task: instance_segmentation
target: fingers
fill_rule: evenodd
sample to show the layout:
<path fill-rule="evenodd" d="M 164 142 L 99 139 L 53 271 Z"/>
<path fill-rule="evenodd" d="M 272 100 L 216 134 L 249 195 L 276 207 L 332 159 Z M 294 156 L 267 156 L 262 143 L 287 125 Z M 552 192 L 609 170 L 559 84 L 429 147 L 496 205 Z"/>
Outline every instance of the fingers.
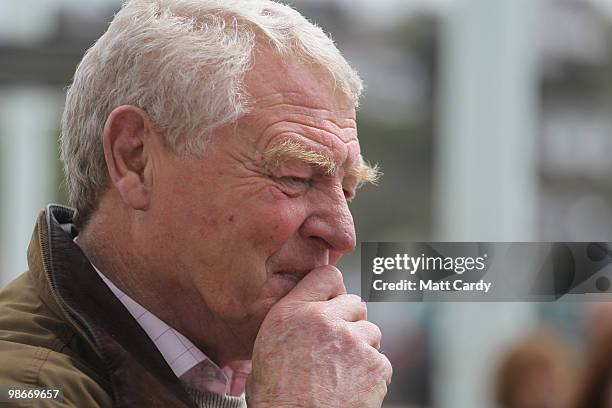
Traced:
<path fill-rule="evenodd" d="M 388 358 L 383 354 L 371 349 L 372 353 L 370 359 L 371 363 L 372 363 L 370 371 L 372 373 L 376 376 L 376 380 L 380 385 L 384 387 L 385 391 L 383 394 L 386 393 L 386 388 L 391 382 L 393 373 L 393 369 L 391 364 Z"/>
<path fill-rule="evenodd" d="M 340 295 L 328 301 L 326 306 L 331 315 L 342 319 L 348 322 L 354 322 L 367 319 L 367 308 L 366 304 L 359 296 L 352 294 L 343 294 L 345 295 Z"/>
<path fill-rule="evenodd" d="M 341 272 L 335 267 L 331 265 L 325 265 L 314 269 L 305 276 L 284 298 L 287 301 L 298 301 L 307 302 L 326 301 L 341 295 L 346 294 L 346 290 Z"/>
<path fill-rule="evenodd" d="M 348 323 L 352 333 L 360 340 L 378 350 L 380 349 L 380 344 L 382 336 L 381 332 L 378 326 L 370 322 L 365 320 L 353 322 Z"/>
<path fill-rule="evenodd" d="M 390 383 L 391 383 L 391 381 L 393 373 L 393 369 L 391 364 L 388 358 L 383 354 L 379 354 L 382 359 L 383 369 L 383 375 L 385 379 L 387 387 Z"/>
<path fill-rule="evenodd" d="M 387 356 L 379 352 L 381 342 L 382 334 L 378 326 L 366 320 L 360 320 L 362 321 L 347 322 L 352 333 L 352 335 L 364 343 L 372 347 L 370 356 L 371 360 L 375 367 L 375 371 L 379 374 L 381 381 L 384 380 L 385 390 L 382 395 L 386 394 L 386 387 L 390 384 L 393 372 L 392 366 Z"/>
<path fill-rule="evenodd" d="M 381 379 L 381 385 L 384 389 L 390 384 L 393 370 L 391 364 L 386 356 L 376 351 L 380 349 L 381 331 L 375 324 L 367 321 L 367 309 L 366 305 L 359 296 L 346 293 L 346 289 L 341 272 L 335 267 L 331 265 L 325 265 L 314 269 L 310 272 L 283 298 L 281 302 L 318 302 L 317 309 L 322 308 L 323 315 L 327 315 L 344 321 L 355 339 L 372 347 L 373 358 Z"/>

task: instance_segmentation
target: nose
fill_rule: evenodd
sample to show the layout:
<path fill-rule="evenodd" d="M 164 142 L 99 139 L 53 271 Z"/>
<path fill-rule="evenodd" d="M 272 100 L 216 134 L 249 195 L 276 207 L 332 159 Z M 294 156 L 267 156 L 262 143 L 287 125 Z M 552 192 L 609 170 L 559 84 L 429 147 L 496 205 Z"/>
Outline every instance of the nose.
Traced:
<path fill-rule="evenodd" d="M 347 201 L 341 188 L 332 194 L 326 195 L 312 203 L 312 210 L 302 225 L 300 231 L 301 235 L 306 238 L 317 240 L 323 242 L 329 252 L 329 263 L 334 264 L 344 254 L 352 252 L 356 246 L 356 237 L 353 219 L 352 215 L 349 209 Z"/>

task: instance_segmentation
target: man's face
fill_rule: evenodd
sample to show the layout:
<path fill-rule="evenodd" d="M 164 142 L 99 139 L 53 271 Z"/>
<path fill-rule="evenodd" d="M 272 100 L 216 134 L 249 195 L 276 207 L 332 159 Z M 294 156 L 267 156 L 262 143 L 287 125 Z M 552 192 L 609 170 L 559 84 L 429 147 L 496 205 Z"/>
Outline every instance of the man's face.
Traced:
<path fill-rule="evenodd" d="M 161 192 L 155 197 L 154 210 L 160 217 L 156 227 L 164 244 L 157 255 L 176 266 L 174 275 L 186 301 L 193 302 L 195 311 L 203 303 L 218 320 L 252 343 L 263 319 L 272 305 L 289 292 L 303 276 L 317 266 L 336 263 L 341 255 L 354 250 L 356 241 L 353 221 L 347 202 L 354 194 L 364 167 L 361 162 L 354 110 L 345 99 L 331 93 L 328 85 L 318 81 L 314 74 L 295 65 L 283 65 L 278 58 L 260 57 L 247 77 L 246 83 L 251 105 L 250 113 L 235 125 L 218 130 L 203 157 L 181 157 L 170 154 L 165 158 L 159 173 Z"/>

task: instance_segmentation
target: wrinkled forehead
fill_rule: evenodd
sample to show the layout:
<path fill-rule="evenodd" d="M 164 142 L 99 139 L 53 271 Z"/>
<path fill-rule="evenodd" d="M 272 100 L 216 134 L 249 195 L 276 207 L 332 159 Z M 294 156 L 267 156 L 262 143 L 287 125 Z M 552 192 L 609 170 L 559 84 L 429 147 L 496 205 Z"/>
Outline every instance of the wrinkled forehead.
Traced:
<path fill-rule="evenodd" d="M 315 108 L 325 108 L 340 118 L 355 120 L 355 103 L 338 88 L 334 86 L 334 79 L 323 69 L 290 57 L 282 57 L 275 53 L 269 51 L 257 53 L 254 58 L 252 67 L 245 76 L 245 84 L 250 107 L 262 109 L 270 105 L 279 103 L 298 104 Z"/>
<path fill-rule="evenodd" d="M 300 162 L 319 169 L 325 174 L 334 175 L 341 169 L 345 177 L 354 178 L 357 183 L 375 183 L 380 174 L 377 168 L 369 165 L 362 157 L 357 137 L 355 105 L 345 95 L 337 93 L 322 72 L 294 61 L 288 62 L 272 55 L 268 60 L 260 56 L 247 76 L 246 81 L 248 93 L 250 97 L 251 119 L 256 122 L 259 136 L 256 143 L 266 165 L 273 166 L 288 162 Z"/>

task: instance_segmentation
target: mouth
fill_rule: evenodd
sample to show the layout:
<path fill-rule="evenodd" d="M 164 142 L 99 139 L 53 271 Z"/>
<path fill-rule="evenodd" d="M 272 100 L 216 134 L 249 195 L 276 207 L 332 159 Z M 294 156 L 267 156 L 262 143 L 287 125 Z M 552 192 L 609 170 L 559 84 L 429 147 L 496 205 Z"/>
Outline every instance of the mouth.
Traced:
<path fill-rule="evenodd" d="M 275 272 L 274 275 L 280 278 L 286 279 L 296 283 L 300 281 L 305 276 L 311 271 L 309 270 L 305 271 L 301 271 L 293 270 L 291 271 L 283 271 Z"/>

